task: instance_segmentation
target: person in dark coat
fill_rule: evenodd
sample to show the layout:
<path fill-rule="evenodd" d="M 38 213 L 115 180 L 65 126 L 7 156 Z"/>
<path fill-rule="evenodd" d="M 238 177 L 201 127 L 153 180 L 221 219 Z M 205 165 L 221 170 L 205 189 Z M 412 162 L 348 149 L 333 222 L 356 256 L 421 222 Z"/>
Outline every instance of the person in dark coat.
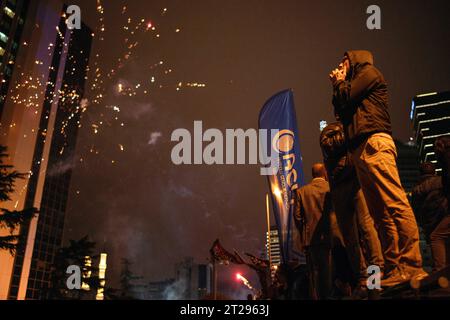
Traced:
<path fill-rule="evenodd" d="M 420 165 L 420 176 L 418 184 L 412 189 L 412 203 L 418 220 L 424 231 L 428 241 L 430 242 L 433 260 L 433 271 L 437 271 L 442 269 L 448 265 L 449 261 L 450 220 L 448 205 L 448 200 L 445 194 L 441 177 L 436 175 L 434 163 L 426 162 Z"/>
<path fill-rule="evenodd" d="M 450 201 L 449 196 L 450 198 L 450 135 L 445 135 L 447 136 L 442 136 L 437 138 L 435 142 L 435 152 L 437 160 L 439 164 L 442 169 L 442 182 L 444 193 L 448 200 Z"/>
<path fill-rule="evenodd" d="M 419 245 L 419 233 L 414 214 L 401 183 L 396 163 L 397 151 L 392 136 L 391 122 L 388 110 L 388 89 L 387 84 L 381 72 L 375 67 L 372 54 L 368 51 L 357 50 L 346 52 L 342 61 L 338 68 L 332 71 L 329 76 L 333 87 L 333 103 L 335 111 L 343 125 L 348 149 L 370 212 L 378 228 L 385 261 L 385 278 L 382 282 L 382 286 L 391 286 L 413 279 L 422 279 L 427 275 L 422 266 L 422 258 Z"/>
<path fill-rule="evenodd" d="M 321 162 L 313 165 L 312 172 L 313 179 L 310 183 L 296 190 L 294 197 L 295 201 L 294 217 L 294 221 L 300 235 L 301 247 L 307 258 L 307 263 L 310 269 L 310 283 L 311 295 L 313 299 L 327 299 L 331 294 L 332 287 L 331 252 L 333 241 L 333 237 L 339 237 L 334 213 L 332 207 L 330 191 L 325 167 Z"/>
<path fill-rule="evenodd" d="M 354 292 L 353 297 L 367 297 L 366 279 L 367 281 L 367 267 L 370 265 L 377 265 L 382 272 L 384 265 L 384 259 L 382 253 L 381 246 L 373 220 L 370 215 L 364 196 L 359 185 L 354 166 L 347 155 L 347 151 L 342 124 L 339 122 L 329 124 L 323 130 L 320 137 L 320 143 L 329 180 L 332 200 L 336 215 L 337 223 L 342 235 L 346 250 L 351 266 L 355 282 L 353 284 Z"/>

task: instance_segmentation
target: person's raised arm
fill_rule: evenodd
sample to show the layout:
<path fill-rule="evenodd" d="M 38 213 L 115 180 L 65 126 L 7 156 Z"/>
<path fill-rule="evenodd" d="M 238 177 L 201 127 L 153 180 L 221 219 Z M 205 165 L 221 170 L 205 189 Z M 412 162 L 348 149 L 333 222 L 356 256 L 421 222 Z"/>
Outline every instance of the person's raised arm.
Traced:
<path fill-rule="evenodd" d="M 380 83 L 380 76 L 376 69 L 370 66 L 363 69 L 353 80 L 347 81 L 339 79 L 333 83 L 334 94 L 333 97 L 333 104 L 342 108 L 353 106 L 359 102 L 372 90 Z"/>

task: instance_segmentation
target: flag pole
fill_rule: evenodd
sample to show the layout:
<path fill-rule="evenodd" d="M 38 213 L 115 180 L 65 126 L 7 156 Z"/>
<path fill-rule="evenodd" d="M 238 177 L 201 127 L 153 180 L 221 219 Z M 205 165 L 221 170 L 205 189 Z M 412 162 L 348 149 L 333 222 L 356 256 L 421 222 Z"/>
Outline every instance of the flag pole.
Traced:
<path fill-rule="evenodd" d="M 266 215 L 267 221 L 268 239 L 268 256 L 270 271 L 272 267 L 271 246 L 271 235 L 270 218 L 269 199 L 269 195 L 270 194 L 266 193 Z"/>

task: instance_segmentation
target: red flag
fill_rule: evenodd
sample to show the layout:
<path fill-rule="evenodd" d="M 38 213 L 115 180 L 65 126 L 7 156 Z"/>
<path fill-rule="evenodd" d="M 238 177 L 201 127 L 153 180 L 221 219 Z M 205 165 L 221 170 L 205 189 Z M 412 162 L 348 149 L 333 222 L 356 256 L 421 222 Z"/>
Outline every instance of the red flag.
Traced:
<path fill-rule="evenodd" d="M 260 268 L 264 269 L 265 268 L 269 268 L 269 261 L 258 258 L 251 254 L 247 253 L 246 254 L 250 259 L 252 263 L 252 265 L 250 264 L 246 264 L 249 265 L 251 268 L 253 264 L 256 268 Z"/>
<path fill-rule="evenodd" d="M 221 263 L 227 264 L 231 263 L 238 264 L 243 264 L 245 263 L 241 257 L 239 255 L 233 254 L 224 249 L 222 245 L 220 243 L 218 239 L 213 243 L 213 245 L 210 250 L 210 253 L 213 259 L 218 262 Z"/>

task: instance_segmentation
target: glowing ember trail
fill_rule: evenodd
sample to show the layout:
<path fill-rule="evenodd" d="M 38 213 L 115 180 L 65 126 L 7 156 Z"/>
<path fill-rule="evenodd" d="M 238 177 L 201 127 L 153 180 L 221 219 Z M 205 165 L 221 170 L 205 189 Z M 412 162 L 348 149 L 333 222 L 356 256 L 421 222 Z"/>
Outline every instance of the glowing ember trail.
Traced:
<path fill-rule="evenodd" d="M 237 280 L 242 281 L 242 282 L 248 289 L 252 290 L 254 289 L 246 278 L 239 273 L 237 273 L 236 276 Z"/>

